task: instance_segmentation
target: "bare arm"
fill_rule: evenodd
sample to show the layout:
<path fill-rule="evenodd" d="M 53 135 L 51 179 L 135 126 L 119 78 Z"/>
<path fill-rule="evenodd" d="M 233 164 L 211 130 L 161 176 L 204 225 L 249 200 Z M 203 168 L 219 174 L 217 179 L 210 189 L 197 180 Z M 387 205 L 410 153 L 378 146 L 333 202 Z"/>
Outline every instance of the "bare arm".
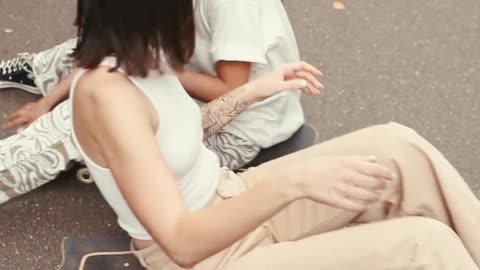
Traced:
<path fill-rule="evenodd" d="M 25 105 L 15 111 L 15 112 L 8 116 L 7 121 L 2 127 L 7 128 L 16 128 L 18 127 L 25 128 L 42 115 L 47 113 L 55 107 L 55 106 L 68 97 L 71 84 L 76 73 L 74 70 L 51 91 L 47 95 L 36 102 L 32 102 Z"/>
<path fill-rule="evenodd" d="M 118 185 L 128 204 L 140 221 L 155 240 L 176 263 L 184 267 L 189 267 L 229 246 L 251 231 L 299 196 L 290 185 L 288 175 L 277 181 L 268 181 L 239 196 L 209 208 L 193 212 L 187 210 L 177 186 L 176 180 L 166 163 L 156 140 L 154 122 L 151 115 L 147 110 L 149 106 L 141 96 L 133 85 L 110 75 L 103 74 L 97 78 L 84 78 L 85 82 L 78 85 L 74 100 L 77 130 L 87 130 L 94 138 L 106 166 L 110 168 L 114 175 Z M 90 91 L 91 84 L 96 87 L 95 91 Z M 98 80 L 107 80 L 106 84 L 99 83 Z M 131 138 L 137 138 L 133 144 Z"/>
<path fill-rule="evenodd" d="M 321 72 L 305 63 L 298 63 L 286 67 L 254 81 L 247 83 L 232 90 L 220 97 L 212 101 L 201 106 L 202 118 L 202 123 L 205 140 L 220 130 L 247 108 L 254 103 L 274 95 L 280 92 L 295 89 L 302 89 L 306 94 L 315 95 L 319 93 L 318 89 L 324 87 L 318 81 L 315 76 L 321 76 Z M 275 84 L 274 82 L 283 82 L 283 84 Z"/>
<path fill-rule="evenodd" d="M 191 96 L 203 102 L 209 102 L 246 83 L 249 78 L 250 68 L 251 64 L 247 62 L 227 61 L 219 61 L 216 65 L 216 71 L 219 76 L 213 76 L 192 71 L 186 70 L 183 73 L 179 74 L 179 79 L 184 87 Z"/>
<path fill-rule="evenodd" d="M 220 97 L 208 103 L 206 103 L 201 106 L 202 120 L 204 139 L 207 139 L 220 130 L 254 102 L 255 102 L 255 97 L 252 92 L 251 85 L 247 84 L 246 85 L 239 87 Z"/>
<path fill-rule="evenodd" d="M 57 105 L 59 103 L 64 100 L 68 97 L 71 85 L 74 78 L 77 73 L 77 70 L 72 70 L 72 72 L 64 79 L 50 92 L 43 98 L 38 102 L 43 102 L 51 109 Z"/>

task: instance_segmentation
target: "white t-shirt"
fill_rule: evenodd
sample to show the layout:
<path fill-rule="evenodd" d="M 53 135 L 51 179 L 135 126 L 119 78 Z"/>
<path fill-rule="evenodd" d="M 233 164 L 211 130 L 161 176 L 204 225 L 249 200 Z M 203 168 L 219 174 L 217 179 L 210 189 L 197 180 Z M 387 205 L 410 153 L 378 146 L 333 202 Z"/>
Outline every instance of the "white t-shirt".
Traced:
<path fill-rule="evenodd" d="M 199 72 L 216 76 L 215 63 L 219 60 L 252 62 L 250 77 L 250 81 L 285 64 L 298 61 L 300 57 L 294 34 L 284 7 L 280 0 L 195 0 L 196 46 L 190 67 Z M 287 139 L 300 127 L 304 124 L 304 115 L 300 100 L 300 90 L 284 92 L 259 103 L 253 105 L 225 127 L 224 131 L 230 132 L 240 137 L 248 139 L 262 148 L 266 148 L 278 143 Z"/>

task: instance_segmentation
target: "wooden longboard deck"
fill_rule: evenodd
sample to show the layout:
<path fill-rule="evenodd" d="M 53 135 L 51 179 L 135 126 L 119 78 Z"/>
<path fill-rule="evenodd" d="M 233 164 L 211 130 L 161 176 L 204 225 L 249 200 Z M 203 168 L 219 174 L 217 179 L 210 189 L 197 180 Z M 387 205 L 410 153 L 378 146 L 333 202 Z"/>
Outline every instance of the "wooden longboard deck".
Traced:
<path fill-rule="evenodd" d="M 108 270 L 112 269 L 135 270 L 141 270 L 145 269 L 140 264 L 137 259 L 130 251 L 130 239 L 124 236 L 120 237 L 102 237 L 93 238 L 69 237 L 64 238 L 62 244 L 62 255 L 63 259 L 62 264 L 57 270 Z"/>

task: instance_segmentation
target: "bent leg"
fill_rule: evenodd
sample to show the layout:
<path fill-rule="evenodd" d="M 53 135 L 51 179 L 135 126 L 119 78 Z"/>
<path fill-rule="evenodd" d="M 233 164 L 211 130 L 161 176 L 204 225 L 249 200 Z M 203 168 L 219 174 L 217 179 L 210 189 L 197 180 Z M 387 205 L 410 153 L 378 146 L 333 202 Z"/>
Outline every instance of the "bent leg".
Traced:
<path fill-rule="evenodd" d="M 388 166 L 395 171 L 399 177 L 387 189 L 382 201 L 374 205 L 364 213 L 355 213 L 349 212 L 307 200 L 300 200 L 293 203 L 274 217 L 271 222 L 272 231 L 277 241 L 291 241 L 341 228 L 352 223 L 362 223 L 383 220 L 389 218 L 409 216 L 423 216 L 432 218 L 451 226 L 458 235 L 476 262 L 480 265 L 480 234 L 477 227 L 480 222 L 480 203 L 461 176 L 442 154 L 438 150 L 412 130 L 399 124 L 391 124 L 374 126 L 348 134 L 264 164 L 256 168 L 250 169 L 240 175 L 250 186 L 266 179 L 275 179 L 290 172 L 293 162 L 297 165 L 308 164 L 305 160 L 321 155 L 374 155 L 378 157 Z M 299 169 L 296 177 L 304 177 Z M 318 175 L 319 182 L 322 176 Z"/>
<path fill-rule="evenodd" d="M 70 126 L 70 114 L 68 102 L 63 102 L 52 111 L 36 120 L 27 128 L 20 133 L 11 136 L 0 141 L 0 203 L 3 203 L 11 199 L 34 189 L 54 179 L 63 171 L 67 169 L 73 161 L 81 159 L 71 139 Z"/>
<path fill-rule="evenodd" d="M 36 85 L 44 95 L 45 95 L 61 82 L 70 72 L 73 66 L 73 60 L 70 56 L 76 45 L 76 39 L 70 39 L 65 42 L 47 50 L 41 52 L 34 55 L 32 63 L 32 68 L 34 76 L 34 80 Z"/>
<path fill-rule="evenodd" d="M 418 270 L 449 270 L 478 269 L 456 234 L 447 226 L 431 219 L 418 217 L 408 217 L 352 227 L 310 237 L 297 241 L 279 243 L 256 248 L 224 269 L 233 270 L 253 269 L 260 270 L 289 270 L 293 269 L 312 270 L 383 270 L 387 269 Z"/>

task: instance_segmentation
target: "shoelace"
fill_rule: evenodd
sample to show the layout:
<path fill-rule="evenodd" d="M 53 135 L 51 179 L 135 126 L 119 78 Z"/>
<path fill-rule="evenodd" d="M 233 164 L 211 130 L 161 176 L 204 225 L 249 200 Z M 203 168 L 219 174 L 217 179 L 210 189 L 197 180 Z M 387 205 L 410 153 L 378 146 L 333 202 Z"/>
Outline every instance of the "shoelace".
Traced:
<path fill-rule="evenodd" d="M 2 71 L 2 75 L 5 75 L 9 73 L 16 72 L 21 70 L 25 70 L 29 75 L 33 73 L 32 72 L 26 65 L 27 61 L 28 53 L 20 53 L 22 54 L 18 54 L 18 57 L 4 61 L 0 62 L 0 70 Z"/>

